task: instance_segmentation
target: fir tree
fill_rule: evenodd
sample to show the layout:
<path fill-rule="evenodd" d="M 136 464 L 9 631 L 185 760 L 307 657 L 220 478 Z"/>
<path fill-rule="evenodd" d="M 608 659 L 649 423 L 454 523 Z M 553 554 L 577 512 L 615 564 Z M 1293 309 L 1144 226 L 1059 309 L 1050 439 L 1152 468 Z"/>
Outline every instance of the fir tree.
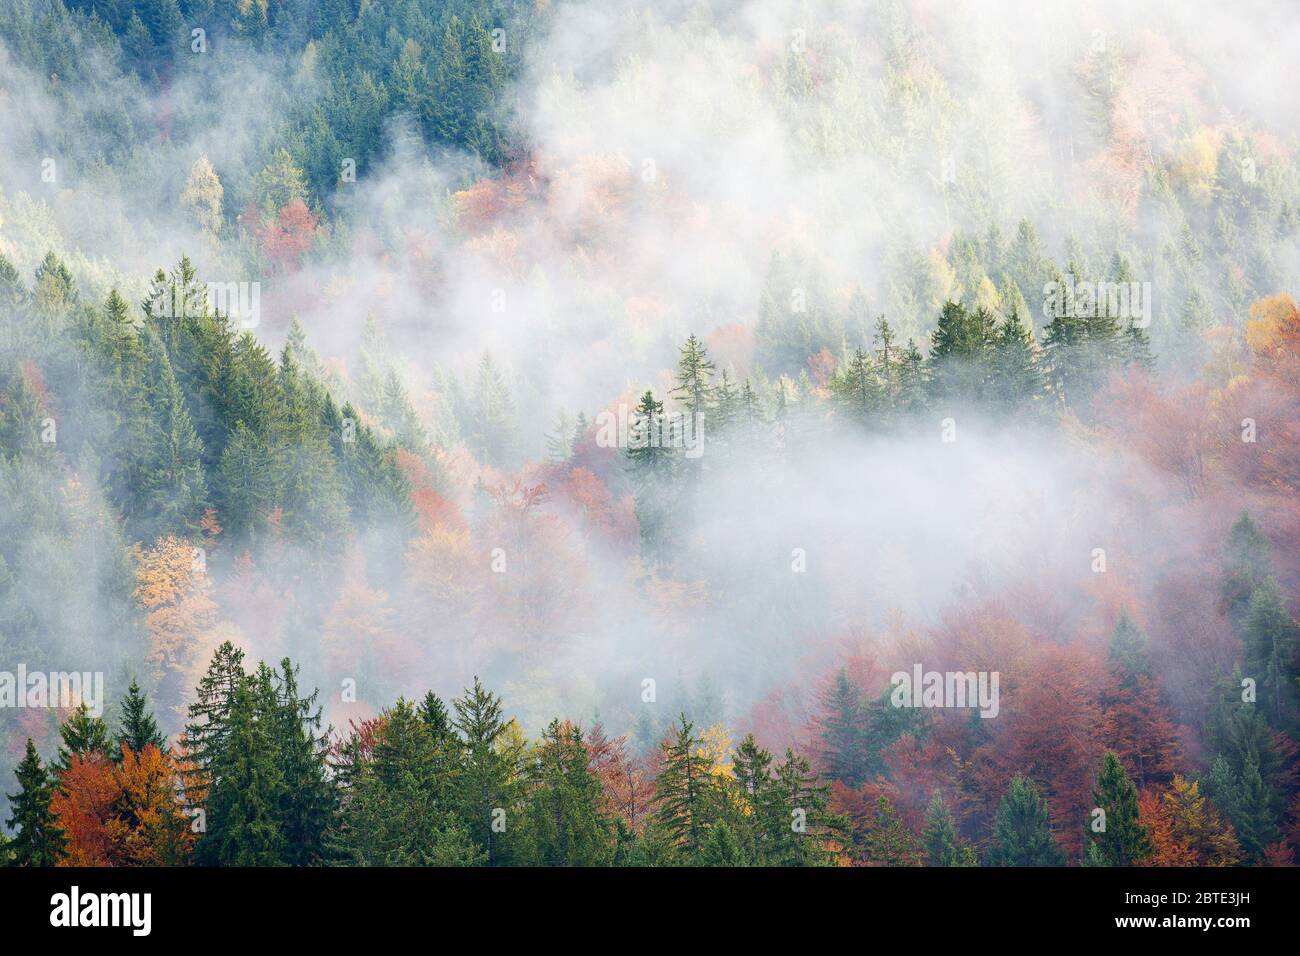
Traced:
<path fill-rule="evenodd" d="M 123 745 L 138 755 L 147 745 L 157 746 L 160 751 L 167 751 L 167 741 L 159 731 L 153 714 L 149 711 L 147 701 L 134 677 L 122 705 L 122 719 L 114 759 L 120 761 Z"/>
<path fill-rule="evenodd" d="M 1094 806 L 1104 811 L 1104 817 L 1099 817 L 1105 827 L 1099 833 L 1090 829 L 1091 844 L 1096 847 L 1088 861 L 1095 862 L 1098 857 L 1105 866 L 1130 866 L 1140 862 L 1153 852 L 1149 831 L 1139 820 L 1136 788 L 1129 779 L 1117 755 L 1109 749 L 1104 756 L 1102 768 L 1093 791 Z"/>
<path fill-rule="evenodd" d="M 714 784 L 709 760 L 699 753 L 693 726 L 683 713 L 673 734 L 661 745 L 662 765 L 655 782 L 655 819 L 687 858 L 694 860 L 699 853 L 707 833 L 713 808 Z"/>
<path fill-rule="evenodd" d="M 102 719 L 91 715 L 87 703 L 81 702 L 59 728 L 62 743 L 58 751 L 57 772 L 62 773 L 67 770 L 73 757 L 97 755 L 107 758 L 111 755 L 112 746 L 107 725 Z"/>
<path fill-rule="evenodd" d="M 5 794 L 10 803 L 12 815 L 6 822 L 6 826 L 16 831 L 7 848 L 10 865 L 42 867 L 54 866 L 62 856 L 67 844 L 65 833 L 57 825 L 50 808 L 56 785 L 42 764 L 31 738 L 27 738 L 25 755 L 16 770 L 19 788 L 17 794 Z"/>
<path fill-rule="evenodd" d="M 1065 864 L 1065 856 L 1058 845 L 1050 827 L 1047 805 L 1031 780 L 1016 774 L 998 808 L 995 826 L 995 844 L 990 853 L 990 864 L 997 866 L 1057 866 Z"/>

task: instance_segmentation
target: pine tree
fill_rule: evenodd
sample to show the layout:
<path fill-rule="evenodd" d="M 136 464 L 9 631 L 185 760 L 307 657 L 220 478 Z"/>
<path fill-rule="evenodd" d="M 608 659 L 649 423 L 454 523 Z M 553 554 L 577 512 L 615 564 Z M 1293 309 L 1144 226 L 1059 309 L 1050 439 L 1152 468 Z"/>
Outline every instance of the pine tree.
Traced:
<path fill-rule="evenodd" d="M 626 450 L 627 466 L 635 494 L 635 511 L 640 530 L 642 557 L 649 562 L 657 564 L 667 561 L 671 550 L 672 530 L 670 519 L 676 476 L 676 455 L 665 434 L 662 403 L 655 400 L 652 392 L 647 390 L 642 397 L 629 428 L 632 432 Z"/>
<path fill-rule="evenodd" d="M 709 359 L 707 349 L 692 333 L 681 348 L 672 395 L 682 403 L 693 419 L 699 419 L 711 405 L 715 389 L 711 381 L 715 370 L 714 363 Z"/>
<path fill-rule="evenodd" d="M 121 761 L 121 748 L 125 746 L 138 755 L 146 746 L 152 744 L 165 753 L 167 749 L 166 740 L 159 731 L 154 716 L 148 709 L 148 703 L 135 678 L 133 678 L 122 706 L 122 719 L 114 760 Z"/>
<path fill-rule="evenodd" d="M 267 687 L 258 687 L 254 677 L 239 681 L 230 704 L 224 743 L 211 767 L 212 782 L 207 801 L 207 828 L 199 843 L 198 852 L 200 861 L 210 865 L 237 866 L 276 866 L 286 864 L 289 847 L 281 828 L 281 803 L 284 798 L 285 784 L 264 705 L 259 707 L 259 695 L 265 700 Z"/>
<path fill-rule="evenodd" d="M 498 368 L 489 352 L 485 351 L 480 361 L 473 389 L 466 437 L 468 446 L 487 463 L 498 467 L 507 466 L 513 461 L 516 440 L 515 407 L 506 378 Z"/>
<path fill-rule="evenodd" d="M 452 702 L 456 716 L 453 725 L 460 735 L 463 758 L 460 785 L 460 802 L 467 829 L 477 844 L 485 848 L 489 866 L 503 862 L 509 844 L 498 823 L 503 820 L 508 828 L 510 815 L 515 809 L 515 781 L 511 766 L 498 745 L 505 731 L 500 698 L 486 690 L 476 676 L 473 687 Z"/>
<path fill-rule="evenodd" d="M 197 528 L 207 497 L 202 444 L 190 418 L 183 393 L 167 357 L 161 349 L 156 337 L 148 336 L 145 348 L 150 352 L 152 397 L 151 404 L 157 415 L 149 442 L 148 456 L 142 480 L 142 496 L 150 502 L 155 536 L 170 533 L 183 535 Z"/>
<path fill-rule="evenodd" d="M 947 809 L 940 794 L 937 790 L 932 796 L 922 833 L 922 841 L 925 848 L 927 865 L 934 867 L 949 867 L 961 865 L 963 854 L 952 815 Z"/>
<path fill-rule="evenodd" d="M 661 745 L 662 765 L 655 782 L 655 819 L 689 860 L 694 860 L 702 847 L 712 816 L 715 789 L 709 760 L 699 753 L 693 726 L 683 713 L 673 735 Z"/>
<path fill-rule="evenodd" d="M 1109 662 L 1121 672 L 1123 687 L 1130 688 L 1134 686 L 1138 678 L 1146 676 L 1149 670 L 1146 647 L 1147 639 L 1133 623 L 1126 610 L 1122 610 L 1113 633 L 1109 649 Z"/>
<path fill-rule="evenodd" d="M 600 811 L 601 787 L 589 766 L 590 758 L 581 731 L 576 727 L 553 720 L 534 749 L 526 805 L 532 862 L 537 865 L 560 866 L 606 866 L 612 858 L 614 848 L 611 826 Z"/>
<path fill-rule="evenodd" d="M 831 390 L 843 414 L 860 425 L 868 423 L 880 401 L 881 386 L 876 377 L 873 362 L 862 348 L 856 348 L 850 361 L 837 371 L 830 381 Z"/>
<path fill-rule="evenodd" d="M 1045 383 L 1038 361 L 1037 348 L 1031 328 L 1023 319 L 1019 307 L 1012 307 L 997 334 L 996 354 L 994 360 L 994 389 L 998 403 L 1003 408 L 1009 410 L 1030 405 L 1041 397 Z"/>
<path fill-rule="evenodd" d="M 1296 665 L 1297 629 L 1283 595 L 1274 578 L 1268 576 L 1252 593 L 1242 627 L 1247 675 L 1255 677 L 1260 688 L 1259 699 L 1261 710 L 1270 724 L 1281 729 L 1291 729 L 1296 724 L 1300 675 Z"/>
<path fill-rule="evenodd" d="M 1257 863 L 1263 860 L 1268 848 L 1280 839 L 1281 834 L 1277 825 L 1276 796 L 1261 773 L 1259 758 L 1253 753 L 1246 753 L 1241 772 L 1234 771 L 1224 754 L 1216 755 L 1205 782 L 1207 793 L 1217 806 L 1227 815 L 1248 859 Z"/>
<path fill-rule="evenodd" d="M 1223 563 L 1223 577 L 1220 587 L 1222 605 L 1232 621 L 1240 627 L 1246 615 L 1253 593 L 1269 577 L 1274 573 L 1271 558 L 1271 544 L 1258 525 L 1244 510 L 1232 526 L 1225 547 Z"/>
<path fill-rule="evenodd" d="M 15 794 L 5 794 L 10 803 L 12 815 L 6 822 L 6 826 L 17 831 L 7 847 L 10 865 L 42 867 L 54 866 L 63 854 L 66 844 L 66 835 L 57 825 L 50 808 L 56 785 L 42 764 L 31 738 L 27 738 L 25 757 L 15 770 L 20 790 Z"/>
<path fill-rule="evenodd" d="M 1108 750 L 1104 756 L 1102 768 L 1093 791 L 1094 806 L 1104 811 L 1104 829 L 1099 833 L 1090 830 L 1093 847 L 1090 863 L 1099 858 L 1103 866 L 1131 866 L 1146 858 L 1153 850 L 1148 829 L 1139 819 L 1136 788 L 1126 774 L 1117 754 Z"/>
<path fill-rule="evenodd" d="M 776 768 L 771 788 L 773 806 L 770 824 L 773 844 L 772 863 L 783 866 L 813 866 L 828 863 L 829 857 L 822 840 L 841 822 L 827 818 L 828 788 L 819 784 L 808 761 L 787 748 L 784 759 Z"/>
<path fill-rule="evenodd" d="M 106 723 L 100 718 L 92 716 L 86 703 L 81 702 L 59 728 L 62 743 L 58 751 L 57 771 L 61 773 L 67 770 L 73 757 L 95 755 L 109 757 L 113 748 Z"/>
<path fill-rule="evenodd" d="M 185 731 L 186 745 L 196 769 L 196 789 L 206 789 L 212 773 L 226 746 L 235 694 L 246 678 L 243 666 L 244 652 L 227 640 L 218 647 L 205 673 L 196 687 L 193 700 L 188 707 L 189 722 Z"/>
<path fill-rule="evenodd" d="M 316 704 L 318 692 L 300 698 L 297 685 L 298 670 L 288 658 L 283 658 L 278 673 L 270 673 L 274 694 L 264 705 L 270 716 L 268 724 L 278 761 L 278 769 L 283 782 L 278 817 L 285 844 L 285 862 L 291 865 L 309 865 L 319 861 L 323 852 L 323 838 L 335 812 L 335 793 L 328 776 L 326 763 L 329 746 L 329 729 L 321 733 L 321 710 Z"/>
<path fill-rule="evenodd" d="M 732 763 L 739 799 L 742 809 L 728 834 L 737 842 L 744 864 L 757 866 L 767 865 L 773 851 L 772 822 L 773 813 L 772 758 L 769 752 L 759 747 L 751 733 L 735 748 Z"/>
<path fill-rule="evenodd" d="M 1050 826 L 1047 806 L 1033 782 L 1020 775 L 1015 775 L 998 808 L 995 826 L 995 843 L 989 858 L 991 864 L 997 866 L 1059 866 L 1065 864 L 1065 856 L 1056 842 Z"/>
<path fill-rule="evenodd" d="M 850 681 L 846 670 L 840 669 L 821 702 L 823 714 L 820 721 L 821 756 L 828 779 L 837 780 L 854 789 L 861 786 L 867 779 L 866 726 L 867 720 L 858 689 Z"/>
<path fill-rule="evenodd" d="M 558 412 L 551 432 L 546 435 L 547 456 L 550 461 L 557 463 L 567 462 L 572 455 L 574 442 L 574 426 L 564 408 L 560 408 Z"/>
<path fill-rule="evenodd" d="M 719 822 L 709 830 L 701 847 L 699 857 L 699 865 L 709 867 L 735 867 L 747 865 L 742 849 L 726 822 Z"/>

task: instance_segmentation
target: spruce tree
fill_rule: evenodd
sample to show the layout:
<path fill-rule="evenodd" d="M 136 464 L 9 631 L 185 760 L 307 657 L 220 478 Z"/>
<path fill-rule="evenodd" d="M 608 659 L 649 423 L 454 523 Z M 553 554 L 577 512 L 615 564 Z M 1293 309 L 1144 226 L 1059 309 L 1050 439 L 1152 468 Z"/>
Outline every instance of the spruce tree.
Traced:
<path fill-rule="evenodd" d="M 680 401 L 693 419 L 703 415 L 712 402 L 715 389 L 711 382 L 716 367 L 708 356 L 707 347 L 692 333 L 681 347 L 674 387 L 671 394 Z"/>
<path fill-rule="evenodd" d="M 1267 577 L 1252 593 L 1242 626 L 1242 635 L 1245 648 L 1245 666 L 1247 675 L 1255 678 L 1259 686 L 1258 698 L 1261 710 L 1271 725 L 1280 729 L 1290 730 L 1296 725 L 1300 677 L 1296 664 L 1297 629 L 1282 592 L 1273 577 Z"/>
<path fill-rule="evenodd" d="M 118 744 L 114 757 L 119 763 L 122 755 L 121 748 L 125 746 L 138 755 L 150 743 L 164 752 L 167 748 L 166 740 L 159 731 L 153 714 L 149 711 L 147 701 L 134 677 L 122 705 L 121 727 L 117 740 Z"/>
<path fill-rule="evenodd" d="M 92 716 L 86 703 L 82 701 L 59 728 L 61 740 L 56 768 L 59 773 L 65 772 L 69 767 L 73 756 L 86 756 L 97 755 L 108 758 L 113 750 L 107 725 L 103 719 Z"/>
<path fill-rule="evenodd" d="M 459 733 L 462 753 L 459 798 L 466 828 L 477 844 L 485 849 L 489 866 L 502 862 L 509 843 L 510 816 L 515 810 L 515 781 L 510 764 L 497 745 L 505 730 L 500 698 L 486 690 L 476 676 L 472 687 L 452 702 L 456 717 L 452 724 Z"/>
<path fill-rule="evenodd" d="M 928 808 L 922 835 L 922 842 L 925 848 L 927 865 L 934 867 L 949 867 L 961 865 L 964 856 L 962 847 L 957 834 L 953 817 L 944 804 L 941 796 L 937 790 L 933 795 Z"/>
<path fill-rule="evenodd" d="M 823 713 L 820 723 L 821 755 L 828 779 L 841 781 L 851 788 L 858 788 L 866 781 L 868 756 L 866 752 L 866 718 L 858 689 L 850 681 L 846 670 L 842 668 L 836 674 L 834 681 L 821 702 Z"/>
<path fill-rule="evenodd" d="M 703 844 L 714 809 L 715 786 L 709 760 L 700 754 L 692 723 L 682 714 L 673 735 L 661 745 L 662 759 L 661 769 L 655 781 L 655 818 L 688 860 L 694 862 Z"/>
<path fill-rule="evenodd" d="M 1058 845 L 1051 829 L 1047 806 L 1033 782 L 1020 775 L 1015 775 L 998 808 L 995 826 L 995 844 L 990 853 L 989 862 L 996 866 L 1059 866 L 1065 864 L 1065 856 Z"/>
<path fill-rule="evenodd" d="M 535 865 L 560 866 L 606 866 L 612 858 L 614 849 L 612 828 L 601 811 L 601 786 L 590 770 L 590 757 L 581 732 L 577 727 L 553 720 L 544 732 L 534 751 L 525 806 L 531 861 Z"/>
<path fill-rule="evenodd" d="M 285 782 L 278 761 L 268 714 L 258 700 L 260 695 L 265 701 L 266 688 L 257 686 L 256 678 L 246 678 L 240 681 L 231 700 L 223 745 L 211 767 L 212 782 L 207 801 L 206 831 L 198 843 L 198 857 L 204 864 L 230 866 L 277 866 L 286 864 L 288 847 L 281 825 L 281 803 L 284 798 Z"/>
<path fill-rule="evenodd" d="M 1225 547 L 1223 563 L 1223 578 L 1220 585 L 1220 594 L 1222 605 L 1234 624 L 1240 626 L 1244 619 L 1254 592 L 1269 577 L 1274 573 L 1271 558 L 1271 544 L 1258 525 L 1244 510 L 1232 525 Z"/>
<path fill-rule="evenodd" d="M 1140 862 L 1153 852 L 1149 830 L 1139 820 L 1136 788 L 1129 779 L 1115 751 L 1108 750 L 1104 756 L 1102 768 L 1093 791 L 1094 806 L 1104 811 L 1104 830 L 1098 833 L 1089 828 L 1089 836 L 1096 849 L 1094 853 L 1106 866 L 1130 866 Z"/>
<path fill-rule="evenodd" d="M 329 728 L 321 733 L 321 709 L 316 703 L 318 692 L 300 698 L 297 683 L 298 670 L 288 658 L 283 658 L 278 673 L 270 672 L 274 693 L 265 703 L 269 714 L 268 723 L 283 783 L 279 812 L 280 828 L 286 843 L 285 861 L 291 865 L 308 865 L 319 861 L 322 855 L 324 835 L 332 820 L 335 809 L 335 794 L 326 766 L 329 743 Z"/>
<path fill-rule="evenodd" d="M 56 784 L 42 764 L 31 738 L 27 738 L 25 757 L 15 770 L 19 786 L 17 794 L 5 794 L 10 803 L 12 816 L 6 821 L 6 826 L 16 831 L 8 847 L 10 865 L 19 866 L 50 867 L 57 863 L 66 848 L 66 834 L 57 826 L 50 807 Z"/>

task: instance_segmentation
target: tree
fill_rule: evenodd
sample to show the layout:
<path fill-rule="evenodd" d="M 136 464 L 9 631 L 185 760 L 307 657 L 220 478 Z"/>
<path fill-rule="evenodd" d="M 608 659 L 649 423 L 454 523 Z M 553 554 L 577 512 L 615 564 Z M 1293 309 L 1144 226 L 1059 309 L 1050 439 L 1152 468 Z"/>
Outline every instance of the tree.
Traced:
<path fill-rule="evenodd" d="M 1288 730 L 1296 725 L 1300 686 L 1300 672 L 1297 668 L 1297 628 L 1275 579 L 1269 576 L 1253 591 L 1242 625 L 1242 634 L 1245 647 L 1245 666 L 1248 675 L 1255 677 L 1260 686 L 1259 702 L 1262 712 L 1271 725 Z"/>
<path fill-rule="evenodd" d="M 935 791 L 928 809 L 921 840 L 925 848 L 927 865 L 938 867 L 968 866 L 975 865 L 974 854 L 970 847 L 963 844 L 958 837 L 953 817 L 946 807 L 939 792 Z"/>
<path fill-rule="evenodd" d="M 1088 862 L 1096 865 L 1113 866 L 1131 866 L 1140 862 L 1152 853 L 1153 849 L 1149 832 L 1139 818 L 1137 791 L 1125 772 L 1117 754 L 1107 749 L 1093 793 L 1094 806 L 1103 811 L 1105 815 L 1099 818 L 1101 829 L 1099 833 L 1095 827 L 1089 828 L 1093 835 L 1088 850 Z"/>
<path fill-rule="evenodd" d="M 454 866 L 478 865 L 486 861 L 486 854 L 473 841 L 447 798 L 446 781 L 439 781 L 437 746 L 427 721 L 403 697 L 376 720 L 368 722 L 343 745 L 340 778 L 343 784 L 338 822 L 330 837 L 331 854 L 342 862 L 357 865 L 421 865 Z"/>
<path fill-rule="evenodd" d="M 476 844 L 485 848 L 488 866 L 502 863 L 510 845 L 501 824 L 509 825 L 509 815 L 515 808 L 516 777 L 508 753 L 503 746 L 506 726 L 502 719 L 501 699 L 483 687 L 476 676 L 472 687 L 452 702 L 456 717 L 453 724 L 460 736 L 462 760 L 459 800 L 467 829 Z"/>
<path fill-rule="evenodd" d="M 661 744 L 662 765 L 655 781 L 655 819 L 682 853 L 693 861 L 700 852 L 712 817 L 715 782 L 711 773 L 711 761 L 700 754 L 692 725 L 682 713 L 675 731 Z"/>
<path fill-rule="evenodd" d="M 560 866 L 594 866 L 609 864 L 614 850 L 610 825 L 602 814 L 600 784 L 590 769 L 590 756 L 580 729 L 573 725 L 552 720 L 533 750 L 525 811 L 527 818 L 532 862 L 537 865 Z"/>
<path fill-rule="evenodd" d="M 188 412 L 185 397 L 166 354 L 155 336 L 146 336 L 146 348 L 150 355 L 151 381 L 151 405 L 156 411 L 141 483 L 141 495 L 151 503 L 152 534 L 185 533 L 196 529 L 207 500 L 207 490 L 203 460 L 204 448 Z"/>
<path fill-rule="evenodd" d="M 114 813 L 113 827 L 120 862 L 133 865 L 176 866 L 188 864 L 197 838 L 177 792 L 178 765 L 172 756 L 150 741 L 137 751 L 123 744 L 118 755 L 119 763 L 114 771 L 120 794 Z"/>
<path fill-rule="evenodd" d="M 223 220 L 223 188 L 214 168 L 205 155 L 200 157 L 192 166 L 181 195 L 181 201 L 204 233 L 215 239 L 220 231 Z"/>
<path fill-rule="evenodd" d="M 297 669 L 287 657 L 281 660 L 279 671 L 271 674 L 273 697 L 265 703 L 270 713 L 268 723 L 283 784 L 278 815 L 286 849 L 285 862 L 291 865 L 308 865 L 318 862 L 322 855 L 324 834 L 331 822 L 335 808 L 335 793 L 327 774 L 326 761 L 329 731 L 321 732 L 321 710 L 316 704 L 318 691 L 300 698 L 297 685 Z"/>
<path fill-rule="evenodd" d="M 58 730 L 62 741 L 58 754 L 56 769 L 60 773 L 68 769 L 71 759 L 75 756 L 98 755 L 105 758 L 109 757 L 112 748 L 106 723 L 100 718 L 92 716 L 86 703 L 81 702 Z"/>
<path fill-rule="evenodd" d="M 1039 365 L 1037 345 L 1033 337 L 1032 326 L 1024 320 L 1019 307 L 1013 306 L 996 334 L 996 350 L 993 373 L 995 398 L 1001 407 L 1008 410 L 1025 407 L 1037 401 L 1043 393 L 1045 382 Z"/>
<path fill-rule="evenodd" d="M 1241 848 L 1232 826 L 1203 794 L 1198 781 L 1191 781 L 1176 775 L 1173 779 L 1170 790 L 1161 796 L 1171 816 L 1171 830 L 1174 838 L 1190 848 L 1195 855 L 1195 864 L 1207 866 L 1231 866 L 1240 861 Z"/>
<path fill-rule="evenodd" d="M 990 853 L 990 864 L 997 866 L 1059 866 L 1065 864 L 1065 855 L 1057 844 L 1050 825 L 1047 806 L 1033 782 L 1020 775 L 1015 775 L 998 808 L 995 826 L 995 843 Z"/>
<path fill-rule="evenodd" d="M 154 666 L 160 698 L 166 706 L 179 705 L 184 691 L 180 681 L 188 673 L 194 646 L 217 624 L 216 606 L 202 552 L 173 535 L 165 535 L 147 550 L 135 552 L 137 560 L 135 597 L 145 612 L 145 623 L 149 638 L 148 662 Z"/>
<path fill-rule="evenodd" d="M 838 780 L 853 788 L 861 786 L 867 779 L 866 718 L 857 687 L 850 681 L 846 670 L 839 669 L 832 684 L 823 694 L 819 734 L 821 742 L 820 757 L 825 775 L 832 780 Z"/>
<path fill-rule="evenodd" d="M 639 525 L 643 558 L 655 564 L 666 562 L 671 552 L 672 530 L 670 519 L 676 476 L 676 456 L 663 426 L 663 403 L 655 400 L 653 393 L 647 390 L 641 398 L 629 427 L 631 433 L 626 451 L 627 466 L 635 493 L 635 513 Z"/>
<path fill-rule="evenodd" d="M 39 759 L 32 740 L 28 737 L 25 755 L 16 770 L 19 787 L 18 793 L 5 795 L 10 802 L 12 815 L 6 822 L 6 826 L 17 831 L 8 846 L 10 865 L 45 867 L 55 865 L 63 854 L 67 843 L 66 835 L 56 824 L 50 807 L 56 786 Z"/>
<path fill-rule="evenodd" d="M 1220 594 L 1224 610 L 1239 627 L 1244 620 L 1253 594 L 1274 572 L 1270 555 L 1271 543 L 1248 513 L 1243 512 L 1232 525 L 1225 547 L 1223 565 L 1223 578 L 1220 585 Z"/>
<path fill-rule="evenodd" d="M 696 423 L 711 405 L 715 389 L 711 382 L 715 367 L 708 355 L 707 347 L 692 333 L 681 347 L 672 395 L 680 400 Z"/>
<path fill-rule="evenodd" d="M 286 863 L 287 845 L 281 824 L 280 804 L 285 784 L 268 723 L 259 712 L 258 695 L 266 696 L 266 687 L 257 688 L 249 678 L 240 680 L 231 699 L 223 744 L 211 765 L 211 786 L 207 802 L 207 829 L 198 844 L 200 862 L 226 866 L 277 866 Z"/>

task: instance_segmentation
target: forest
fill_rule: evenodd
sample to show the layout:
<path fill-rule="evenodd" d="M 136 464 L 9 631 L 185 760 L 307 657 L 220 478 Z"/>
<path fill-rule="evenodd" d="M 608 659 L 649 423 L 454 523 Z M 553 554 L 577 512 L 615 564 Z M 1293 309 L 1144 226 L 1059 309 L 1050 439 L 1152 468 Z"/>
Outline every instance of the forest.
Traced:
<path fill-rule="evenodd" d="M 605 4 L 572 0 L 12 0 L 0 8 L 0 770 L 0 866 L 1277 867 L 1300 863 L 1300 137 L 1292 96 L 1266 81 L 1300 42 L 1284 3 L 1262 3 L 1250 24 L 1208 3 L 800 3 L 772 0 Z"/>

